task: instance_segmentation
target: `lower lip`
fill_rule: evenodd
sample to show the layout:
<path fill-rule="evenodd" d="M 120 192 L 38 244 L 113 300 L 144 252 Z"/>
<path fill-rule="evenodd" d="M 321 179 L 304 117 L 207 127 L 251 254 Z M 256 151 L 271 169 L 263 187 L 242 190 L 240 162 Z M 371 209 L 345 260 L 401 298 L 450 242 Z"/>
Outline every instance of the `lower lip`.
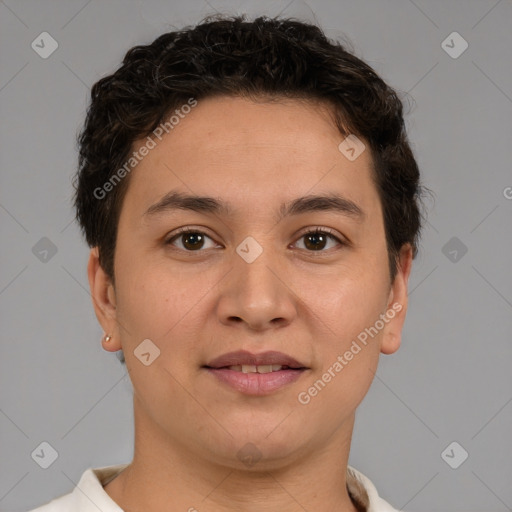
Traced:
<path fill-rule="evenodd" d="M 245 373 L 224 368 L 218 369 L 206 368 L 209 373 L 239 392 L 249 395 L 266 395 L 278 390 L 298 380 L 306 369 L 288 370 L 282 370 L 266 373 Z"/>

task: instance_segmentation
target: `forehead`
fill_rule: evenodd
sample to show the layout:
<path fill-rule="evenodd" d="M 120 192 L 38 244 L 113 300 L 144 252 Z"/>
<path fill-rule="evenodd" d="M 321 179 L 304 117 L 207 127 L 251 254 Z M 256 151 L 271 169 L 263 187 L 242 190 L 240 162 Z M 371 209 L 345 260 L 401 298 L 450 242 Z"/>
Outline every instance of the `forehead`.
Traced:
<path fill-rule="evenodd" d="M 197 105 L 186 114 L 182 114 L 169 132 L 165 134 L 139 163 L 131 174 L 126 200 L 148 205 L 170 190 L 180 188 L 183 192 L 221 197 L 226 195 L 254 208 L 257 204 L 275 198 L 282 202 L 284 196 L 294 197 L 322 191 L 335 190 L 351 195 L 353 200 L 365 203 L 376 200 L 376 191 L 373 185 L 371 156 L 368 148 L 352 161 L 338 148 L 345 138 L 336 127 L 330 106 L 319 102 L 280 98 L 276 101 L 259 100 L 255 101 L 236 97 L 214 97 L 198 101 Z M 135 150 L 145 143 L 145 139 L 134 146 Z"/>
<path fill-rule="evenodd" d="M 332 112 L 327 104 L 311 100 L 283 98 L 279 97 L 250 99 L 227 96 L 217 96 L 200 100 L 195 108 L 185 116 L 171 133 L 174 137 L 176 144 L 186 148 L 192 146 L 205 151 L 223 149 L 234 151 L 238 147 L 243 148 L 256 147 L 286 147 L 299 151 L 308 152 L 312 151 L 321 144 L 337 146 L 342 137 L 332 120 Z"/>

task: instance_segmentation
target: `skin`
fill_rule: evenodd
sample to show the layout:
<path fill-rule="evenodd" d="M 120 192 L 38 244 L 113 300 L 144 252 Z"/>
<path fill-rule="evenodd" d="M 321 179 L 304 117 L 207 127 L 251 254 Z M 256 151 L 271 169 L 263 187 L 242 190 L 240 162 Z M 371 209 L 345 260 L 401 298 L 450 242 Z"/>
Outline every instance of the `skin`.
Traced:
<path fill-rule="evenodd" d="M 133 170 L 120 215 L 115 260 L 115 287 L 99 264 L 97 248 L 92 248 L 87 271 L 98 321 L 113 340 L 102 343 L 106 351 L 123 350 L 134 391 L 135 445 L 133 462 L 104 489 L 124 510 L 171 511 L 298 511 L 309 510 L 356 511 L 346 489 L 346 469 L 356 409 L 370 387 L 381 353 L 390 354 L 398 350 L 407 307 L 407 285 L 413 257 L 409 245 L 402 247 L 396 279 L 390 282 L 382 209 L 371 175 L 371 154 L 368 149 L 351 162 L 337 149 L 344 136 L 339 133 L 325 105 L 295 100 L 268 102 L 226 97 L 203 99 Z M 309 368 L 298 380 L 267 396 L 247 396 L 224 385 L 201 367 L 218 355 L 241 349 L 256 353 L 272 350 L 287 353 Z M 327 371 L 364 329 L 373 325 L 396 302 L 403 308 L 306 406 L 296 398 Z M 280 204 L 310 194 L 324 194 L 336 192 L 356 203 L 365 214 L 359 219 L 331 211 L 308 212 L 275 220 Z M 144 212 L 170 190 L 213 197 L 231 204 L 231 216 L 175 209 L 148 217 Z M 185 225 L 199 229 L 207 235 L 203 248 L 187 251 L 183 244 L 191 240 L 182 236 L 166 245 L 172 234 Z M 312 250 L 305 232 L 316 227 L 329 228 L 345 245 L 329 238 L 319 251 Z M 263 253 L 249 265 L 235 249 L 249 235 L 261 245 Z M 160 350 L 160 356 L 146 367 L 133 353 L 144 339 L 150 339 Z M 248 443 L 255 445 L 262 458 L 250 468 L 237 457 L 238 451 Z"/>

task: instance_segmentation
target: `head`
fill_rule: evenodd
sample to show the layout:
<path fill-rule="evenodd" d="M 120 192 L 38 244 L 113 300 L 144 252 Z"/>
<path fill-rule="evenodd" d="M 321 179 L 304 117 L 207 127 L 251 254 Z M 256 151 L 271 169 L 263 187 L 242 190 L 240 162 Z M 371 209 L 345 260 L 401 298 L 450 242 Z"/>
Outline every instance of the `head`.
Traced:
<path fill-rule="evenodd" d="M 117 71 L 94 84 L 91 103 L 80 139 L 80 159 L 75 202 L 79 221 L 91 250 L 89 275 L 95 310 L 104 330 L 114 336 L 109 350 L 123 349 L 141 416 L 192 449 L 227 460 L 246 440 L 281 459 L 319 445 L 351 417 L 369 387 L 380 354 L 397 350 L 407 305 L 407 283 L 420 229 L 419 171 L 406 137 L 401 102 L 396 93 L 366 64 L 338 43 L 328 40 L 318 27 L 293 20 L 237 17 L 206 20 L 195 27 L 164 34 L 150 44 L 131 48 Z M 221 385 L 207 371 L 208 363 L 221 354 L 237 350 L 286 352 L 307 368 L 297 382 L 263 398 L 240 394 Z M 148 367 L 137 358 L 137 347 L 148 338 L 160 354 Z M 276 425 L 276 413 L 284 407 L 295 412 L 295 418 L 270 437 L 265 437 Z M 190 426 L 202 424 L 206 412 L 198 404 L 207 404 L 213 431 L 206 433 Z M 214 418 L 223 418 L 234 430 L 227 435 Z M 347 147 L 355 144 L 356 158 L 348 158 Z"/>

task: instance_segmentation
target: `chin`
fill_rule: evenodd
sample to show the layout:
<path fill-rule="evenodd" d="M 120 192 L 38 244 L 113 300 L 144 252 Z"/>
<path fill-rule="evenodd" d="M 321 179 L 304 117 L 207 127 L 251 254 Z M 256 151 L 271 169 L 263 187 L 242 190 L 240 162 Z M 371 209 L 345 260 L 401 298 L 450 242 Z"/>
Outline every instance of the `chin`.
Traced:
<path fill-rule="evenodd" d="M 241 425 L 239 429 L 232 428 L 233 437 L 225 436 L 224 441 L 216 442 L 211 446 L 214 460 L 218 462 L 222 460 L 222 464 L 233 469 L 257 471 L 266 471 L 282 469 L 296 460 L 303 448 L 309 445 L 303 434 L 296 439 L 289 431 L 281 430 L 274 424 L 272 428 L 266 424 L 257 428 Z"/>

